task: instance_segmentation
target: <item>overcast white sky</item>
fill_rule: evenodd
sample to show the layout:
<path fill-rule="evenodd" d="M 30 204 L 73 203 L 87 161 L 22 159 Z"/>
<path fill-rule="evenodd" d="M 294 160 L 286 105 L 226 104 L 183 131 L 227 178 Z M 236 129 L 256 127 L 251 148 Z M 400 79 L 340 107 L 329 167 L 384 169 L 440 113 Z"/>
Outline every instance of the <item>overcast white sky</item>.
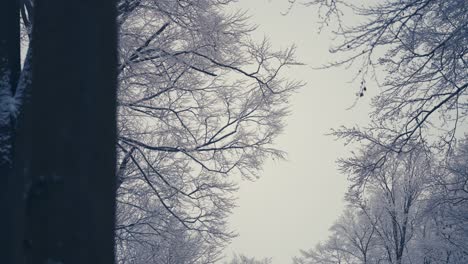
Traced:
<path fill-rule="evenodd" d="M 309 83 L 292 98 L 292 114 L 287 119 L 287 126 L 283 134 L 276 142 L 278 147 L 288 152 L 288 160 L 279 162 L 266 162 L 261 179 L 255 182 L 242 182 L 239 194 L 238 206 L 230 219 L 231 225 L 240 234 L 225 253 L 229 255 L 235 252 L 257 257 L 273 257 L 273 264 L 284 264 L 291 263 L 291 258 L 299 254 L 299 249 L 308 249 L 328 236 L 328 230 L 343 209 L 343 197 L 346 187 L 346 178 L 338 172 L 335 162 L 337 158 L 347 154 L 342 142 L 336 142 L 332 137 L 324 135 L 332 128 L 336 128 L 342 125 L 365 124 L 368 119 L 370 97 L 364 97 L 352 110 L 345 110 L 354 103 L 357 84 L 350 84 L 352 75 L 344 69 L 314 70 L 308 66 L 319 66 L 327 61 L 329 55 L 328 51 L 331 37 L 328 33 L 317 34 L 316 13 L 314 9 L 297 5 L 286 17 L 280 14 L 288 8 L 288 0 L 240 0 L 236 7 L 248 10 L 252 16 L 251 21 L 259 26 L 255 36 L 260 39 L 268 35 L 274 47 L 286 47 L 293 43 L 297 44 L 297 59 L 309 65 L 292 70 L 289 77 Z"/>

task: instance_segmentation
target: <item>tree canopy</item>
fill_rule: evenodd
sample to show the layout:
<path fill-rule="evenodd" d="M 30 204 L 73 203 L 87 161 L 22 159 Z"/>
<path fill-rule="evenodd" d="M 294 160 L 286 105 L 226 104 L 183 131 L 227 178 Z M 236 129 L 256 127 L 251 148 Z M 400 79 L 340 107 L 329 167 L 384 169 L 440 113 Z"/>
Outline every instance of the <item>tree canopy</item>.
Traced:
<path fill-rule="evenodd" d="M 369 89 L 378 89 L 372 100 L 371 123 L 366 127 L 344 127 L 333 130 L 331 134 L 353 146 L 351 154 L 338 160 L 341 172 L 347 176 L 350 185 L 346 195 L 347 209 L 330 230 L 331 235 L 326 241 L 318 244 L 315 249 L 301 252 L 301 256 L 294 259 L 295 263 L 463 263 L 468 257 L 466 232 L 460 227 L 466 225 L 466 164 L 461 166 L 460 159 L 466 159 L 466 129 L 468 73 L 467 68 L 467 39 L 468 21 L 467 2 L 463 0 L 448 1 L 428 0 L 388 0 L 371 3 L 355 3 L 343 0 L 309 0 L 306 5 L 317 7 L 324 26 L 334 25 L 335 46 L 330 50 L 338 59 L 322 67 L 337 67 L 344 66 L 355 71 L 355 80 L 358 84 L 357 99 L 370 94 Z M 348 25 L 343 18 L 350 13 L 360 17 L 358 24 Z"/>

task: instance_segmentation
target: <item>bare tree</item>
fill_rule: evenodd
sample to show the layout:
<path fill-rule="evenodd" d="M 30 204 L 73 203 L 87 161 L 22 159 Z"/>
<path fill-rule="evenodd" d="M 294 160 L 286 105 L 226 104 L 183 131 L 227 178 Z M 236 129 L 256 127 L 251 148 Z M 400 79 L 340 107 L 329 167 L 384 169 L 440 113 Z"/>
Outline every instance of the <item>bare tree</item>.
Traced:
<path fill-rule="evenodd" d="M 302 2 L 306 5 L 317 7 L 323 26 L 334 24 L 335 45 L 329 50 L 336 58 L 322 68 L 342 66 L 355 71 L 355 79 L 359 84 L 357 99 L 367 94 L 374 82 L 381 87 L 372 101 L 371 123 L 366 127 L 343 127 L 332 131 L 332 135 L 348 143 L 355 142 L 359 153 L 339 160 L 343 172 L 348 175 L 351 185 L 347 195 L 348 202 L 366 214 L 370 222 L 374 224 L 382 255 L 376 259 L 385 263 L 412 263 L 416 260 L 422 260 L 426 263 L 460 263 L 464 256 L 462 246 L 448 245 L 457 238 L 459 244 L 467 240 L 461 227 L 466 223 L 461 217 L 463 210 L 453 210 L 453 203 L 463 204 L 465 200 L 463 168 L 457 160 L 466 160 L 466 154 L 459 150 L 453 155 L 454 150 L 467 114 L 467 89 L 468 85 L 467 56 L 468 16 L 466 0 L 443 1 L 439 0 L 381 0 L 371 4 L 340 0 L 314 0 Z M 348 25 L 345 17 L 356 15 L 361 23 Z M 448 215 L 455 216 L 450 221 Z"/>
<path fill-rule="evenodd" d="M 352 211 L 346 213 L 332 228 L 333 240 L 338 240 L 331 249 L 347 256 L 345 260 L 339 260 L 343 263 L 377 263 L 382 262 L 396 264 L 406 263 L 407 255 L 410 250 L 410 244 L 423 221 L 426 205 L 425 201 L 429 195 L 428 190 L 432 173 L 431 164 L 432 160 L 430 154 L 423 148 L 415 146 L 412 152 L 404 154 L 394 154 L 379 168 L 373 167 L 374 159 L 379 158 L 378 152 L 387 150 L 378 146 L 365 148 L 351 158 L 342 161 L 341 168 L 344 173 L 348 174 L 351 182 L 346 198 Z M 327 260 L 331 260 L 331 256 L 320 254 L 318 249 L 305 258 L 314 259 L 315 253 Z M 316 260 L 309 263 L 322 263 Z M 339 263 L 337 259 L 330 263 Z M 331 246 L 328 241 L 325 245 Z"/>
<path fill-rule="evenodd" d="M 249 257 L 245 255 L 241 254 L 234 254 L 232 258 L 229 262 L 225 262 L 223 263 L 230 264 L 270 264 L 272 263 L 272 259 L 271 258 L 267 258 L 259 259 L 253 257 Z"/>
<path fill-rule="evenodd" d="M 372 79 L 376 79 L 381 89 L 373 101 L 372 123 L 366 128 L 343 128 L 335 131 L 334 135 L 347 140 L 368 140 L 385 147 L 390 151 L 402 152 L 408 151 L 412 141 L 418 141 L 436 145 L 445 151 L 449 150 L 456 136 L 458 127 L 466 120 L 467 110 L 467 100 L 468 74 L 467 67 L 468 5 L 466 0 L 445 1 L 441 0 L 411 0 L 407 1 L 391 0 L 377 1 L 373 4 L 358 4 L 343 0 L 316 0 L 307 1 L 307 5 L 318 6 L 324 22 L 333 22 L 338 25 L 336 29 L 336 44 L 330 51 L 339 58 L 324 67 L 349 66 L 356 70 L 356 79 L 360 82 L 358 97 L 365 96 L 367 89 L 378 89 L 369 87 Z M 355 14 L 365 22 L 355 25 L 348 25 L 343 22 L 343 14 Z"/>
<path fill-rule="evenodd" d="M 119 134 L 118 149 L 119 155 L 118 224 L 117 239 L 139 238 L 132 240 L 118 242 L 118 250 L 123 252 L 137 244 L 152 243 L 157 240 L 149 241 L 151 235 L 171 238 L 170 232 L 162 222 L 172 218 L 207 247 L 199 247 L 202 251 L 209 249 L 219 255 L 221 249 L 235 235 L 227 227 L 226 218 L 234 204 L 233 195 L 237 188 L 230 176 L 239 175 L 246 179 L 255 179 L 264 160 L 269 157 L 282 158 L 284 153 L 272 147 L 273 139 L 281 132 L 289 95 L 302 84 L 282 78 L 281 73 L 283 68 L 299 64 L 293 59 L 294 47 L 281 51 L 273 51 L 267 40 L 259 43 L 253 42 L 249 36 L 253 29 L 248 23 L 244 13 L 225 10 L 231 1 L 121 1 L 119 7 L 120 42 L 119 91 Z M 144 224 L 146 236 L 139 235 Z M 128 242 L 137 243 L 131 247 Z"/>
<path fill-rule="evenodd" d="M 354 206 L 350 206 L 345 211 L 330 229 L 331 234 L 327 241 L 319 244 L 312 250 L 301 250 L 301 256 L 293 259 L 294 263 L 300 264 L 321 263 L 360 263 L 365 264 L 372 263 L 376 263 L 375 259 L 377 247 L 377 242 L 376 224 L 375 219 L 370 219 L 365 212 Z"/>
<path fill-rule="evenodd" d="M 348 199 L 351 203 L 356 204 L 368 215 L 369 219 L 376 224 L 376 231 L 387 254 L 387 258 L 390 263 L 401 264 L 409 242 L 412 238 L 417 224 L 421 217 L 424 206 L 422 202 L 429 181 L 428 177 L 431 173 L 431 155 L 421 146 L 414 146 L 412 152 L 405 154 L 393 154 L 380 168 L 373 168 L 374 160 L 380 156 L 375 152 L 386 151 L 380 147 L 370 148 L 361 154 L 357 154 L 354 158 L 342 161 L 342 170 L 350 175 L 351 185 L 348 195 Z"/>
<path fill-rule="evenodd" d="M 449 156 L 449 162 L 440 162 L 438 173 L 433 176 L 433 183 L 431 187 L 431 196 L 428 202 L 427 214 L 431 216 L 428 224 L 432 226 L 431 235 L 432 243 L 428 243 L 428 247 L 435 253 L 431 258 L 439 258 L 444 255 L 448 263 L 464 262 L 468 257 L 468 230 L 466 227 L 468 223 L 468 195 L 467 184 L 468 178 L 467 167 L 468 151 L 466 138 L 459 142 Z M 440 249 L 444 249 L 441 254 Z"/>
<path fill-rule="evenodd" d="M 353 260 L 355 260 L 355 256 L 349 252 L 345 245 L 346 242 L 339 237 L 336 233 L 332 233 L 332 234 L 325 242 L 321 242 L 313 249 L 300 251 L 301 255 L 300 257 L 293 257 L 293 264 L 349 264 L 354 263 Z"/>

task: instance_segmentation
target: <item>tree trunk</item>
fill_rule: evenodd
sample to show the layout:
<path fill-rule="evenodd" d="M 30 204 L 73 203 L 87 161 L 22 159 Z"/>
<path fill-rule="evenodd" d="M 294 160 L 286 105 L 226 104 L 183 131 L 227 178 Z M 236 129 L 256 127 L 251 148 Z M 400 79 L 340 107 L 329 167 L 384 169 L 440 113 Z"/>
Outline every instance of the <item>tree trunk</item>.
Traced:
<path fill-rule="evenodd" d="M 21 232 L 19 217 L 22 206 L 22 191 L 23 183 L 13 174 L 14 125 L 13 108 L 15 106 L 13 98 L 17 85 L 21 68 L 20 63 L 20 49 L 19 2 L 16 0 L 2 0 L 0 3 L 0 185 L 2 188 L 0 191 L 0 210 L 1 214 L 0 221 L 0 262 L 5 263 L 14 263 L 20 257 L 21 237 L 17 234 Z"/>
<path fill-rule="evenodd" d="M 26 263 L 35 264 L 63 263 L 70 264 L 114 264 L 114 226 L 115 192 L 116 94 L 117 42 L 115 20 L 115 4 L 113 0 L 92 1 L 35 0 L 35 7 L 32 39 L 33 75 L 31 106 L 25 110 L 25 117 L 30 120 L 30 144 L 24 152 L 30 159 L 30 169 L 27 163 L 25 173 L 29 180 L 26 196 L 26 232 L 25 249 Z"/>

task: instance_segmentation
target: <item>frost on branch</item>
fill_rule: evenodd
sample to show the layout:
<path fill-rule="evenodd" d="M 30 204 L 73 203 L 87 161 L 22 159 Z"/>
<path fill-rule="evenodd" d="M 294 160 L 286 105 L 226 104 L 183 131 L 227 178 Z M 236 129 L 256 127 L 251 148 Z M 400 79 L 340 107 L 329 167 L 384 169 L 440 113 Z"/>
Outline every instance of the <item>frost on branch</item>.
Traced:
<path fill-rule="evenodd" d="M 117 251 L 120 263 L 131 263 L 133 256 L 139 255 L 137 263 L 161 262 L 154 250 L 162 257 L 174 241 L 193 249 L 192 257 L 200 256 L 194 263 L 210 263 L 217 259 L 223 248 L 235 234 L 229 229 L 226 219 L 234 206 L 234 196 L 237 186 L 233 178 L 256 179 L 264 161 L 269 158 L 282 158 L 285 154 L 273 146 L 274 139 L 284 127 L 284 118 L 288 113 L 288 97 L 303 84 L 284 78 L 283 69 L 300 64 L 294 59 L 294 47 L 275 51 L 268 41 L 253 42 L 250 37 L 253 27 L 249 25 L 245 13 L 227 9 L 231 1 L 149 1 L 122 1 L 119 6 L 120 46 L 118 121 L 119 131 L 118 143 L 119 167 Z M 172 252 L 180 257 L 179 263 L 191 263 L 183 257 L 183 248 L 177 246 Z"/>
<path fill-rule="evenodd" d="M 338 10 L 348 10 L 351 16 L 355 14 L 362 22 L 342 26 L 336 29 L 334 45 L 331 49 L 331 54 L 336 57 L 328 64 L 322 67 L 344 66 L 355 73 L 355 80 L 361 83 L 357 95 L 361 96 L 366 94 L 370 81 L 377 84 L 382 89 L 372 101 L 373 110 L 371 117 L 373 121 L 366 129 L 341 129 L 339 137 L 357 135 L 361 139 L 372 139 L 386 146 L 390 151 L 405 152 L 413 141 L 424 142 L 437 147 L 444 151 L 449 150 L 459 131 L 459 127 L 467 120 L 468 114 L 467 102 L 468 76 L 467 66 L 468 55 L 466 46 L 468 29 L 468 8 L 465 0 L 445 1 L 441 0 L 377 1 L 369 4 L 342 0 L 314 0 L 308 1 L 311 5 L 328 10 L 327 19 Z"/>

